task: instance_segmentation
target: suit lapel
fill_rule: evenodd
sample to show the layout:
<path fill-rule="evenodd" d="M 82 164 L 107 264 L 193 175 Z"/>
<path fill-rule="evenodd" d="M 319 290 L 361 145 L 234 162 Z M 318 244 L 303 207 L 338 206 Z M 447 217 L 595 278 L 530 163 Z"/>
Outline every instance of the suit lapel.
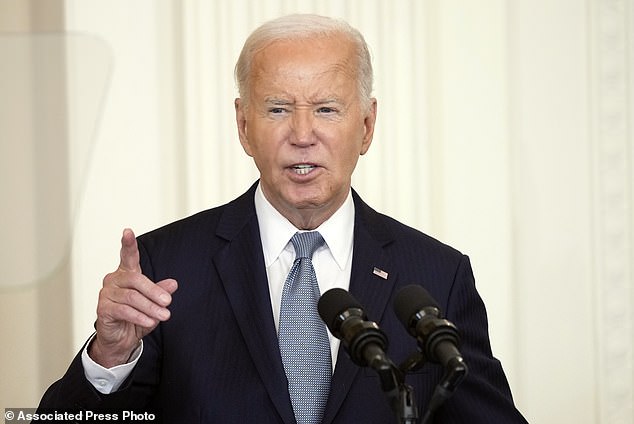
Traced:
<path fill-rule="evenodd" d="M 214 261 L 227 294 L 231 306 L 250 354 L 273 403 L 284 421 L 289 424 L 295 422 L 277 342 L 277 337 L 272 312 L 258 225 L 253 202 L 255 185 L 247 193 L 228 205 L 218 228 L 217 235 L 227 240 L 228 244 L 215 255 Z"/>
<path fill-rule="evenodd" d="M 392 268 L 390 259 L 383 248 L 394 239 L 385 229 L 384 224 L 379 215 L 362 201 L 353 190 L 353 196 L 355 203 L 355 220 L 353 258 L 349 291 L 363 306 L 369 320 L 379 322 L 386 310 L 396 279 L 396 270 Z M 331 391 L 324 418 L 323 423 L 327 424 L 333 421 L 345 398 L 357 374 L 362 369 L 352 362 L 342 345 L 338 354 L 337 363 L 333 377 Z"/>

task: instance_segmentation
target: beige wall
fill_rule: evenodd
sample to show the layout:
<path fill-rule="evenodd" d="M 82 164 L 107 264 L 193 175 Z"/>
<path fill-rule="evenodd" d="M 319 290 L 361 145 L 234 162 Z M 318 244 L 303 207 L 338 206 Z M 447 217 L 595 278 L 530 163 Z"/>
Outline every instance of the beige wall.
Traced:
<path fill-rule="evenodd" d="M 3 242 L 2 259 L 3 278 L 0 287 L 0 334 L 3 340 L 0 352 L 0 408 L 12 406 L 32 406 L 47 385 L 65 365 L 72 354 L 71 291 L 69 194 L 68 181 L 68 138 L 65 101 L 66 91 L 65 46 L 59 39 L 32 35 L 60 31 L 64 26 L 63 1 L 34 2 L 22 1 L 1 1 L 0 6 L 0 67 L 2 71 L 0 113 L 0 189 L 3 204 L 0 213 L 0 238 Z M 41 103 L 40 98 L 55 99 L 55 104 Z"/>
<path fill-rule="evenodd" d="M 66 88 L 57 97 L 65 99 L 68 125 L 56 129 L 67 136 L 56 151 L 65 176 L 46 181 L 51 190 L 61 193 L 59 218 L 66 221 L 70 248 L 58 240 L 61 275 L 46 273 L 45 284 L 0 289 L 1 336 L 22 341 L 3 350 L 0 401 L 30 406 L 37 401 L 43 387 L 63 372 L 71 355 L 91 332 L 96 298 L 104 274 L 116 267 L 120 232 L 127 225 L 141 233 L 174 219 L 220 203 L 244 191 L 257 174 L 239 146 L 233 124 L 233 66 L 243 39 L 258 22 L 283 13 L 306 11 L 344 17 L 365 34 L 375 60 L 379 119 L 373 147 L 360 162 L 353 184 L 373 206 L 470 254 L 479 288 L 488 306 L 493 349 L 505 366 L 517 404 L 531 423 L 622 423 L 634 421 L 634 288 L 633 162 L 632 122 L 634 6 L 632 0 L 405 0 L 389 2 L 375 0 L 233 1 L 74 0 L 55 4 L 66 29 Z M 35 166 L 45 157 L 31 131 L 32 105 L 27 102 L 23 121 L 12 126 L 27 143 L 0 146 L 20 158 L 21 181 L 43 181 Z M 35 205 L 1 223 L 23 220 L 22 231 L 30 231 L 21 261 L 50 237 L 65 240 L 66 234 L 47 234 L 44 214 Z M 0 24 L 32 26 L 32 11 L 21 2 L 0 2 Z M 20 193 L 34 203 L 41 195 L 25 182 Z M 44 345 L 60 352 L 43 355 L 38 348 Z M 0 107 L 12 108 L 4 98 L 0 98 Z"/>

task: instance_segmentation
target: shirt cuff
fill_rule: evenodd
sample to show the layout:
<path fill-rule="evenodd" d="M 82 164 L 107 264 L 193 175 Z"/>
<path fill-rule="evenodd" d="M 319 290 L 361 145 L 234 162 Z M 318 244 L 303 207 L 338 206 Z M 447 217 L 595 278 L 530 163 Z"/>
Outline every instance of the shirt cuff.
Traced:
<path fill-rule="evenodd" d="M 86 379 L 94 386 L 96 390 L 103 394 L 109 394 L 118 390 L 127 377 L 129 376 L 136 365 L 143 351 L 143 341 L 141 340 L 138 346 L 133 352 L 126 364 L 122 364 L 111 368 L 105 368 L 92 360 L 88 354 L 88 348 L 96 335 L 92 335 L 81 354 L 81 359 Z"/>

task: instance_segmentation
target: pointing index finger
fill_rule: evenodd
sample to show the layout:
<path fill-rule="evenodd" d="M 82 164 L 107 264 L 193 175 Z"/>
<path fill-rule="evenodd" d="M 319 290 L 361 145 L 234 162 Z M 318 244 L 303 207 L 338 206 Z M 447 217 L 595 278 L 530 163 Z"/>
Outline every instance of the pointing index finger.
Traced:
<path fill-rule="evenodd" d="M 119 269 L 124 271 L 135 272 L 141 272 L 140 262 L 140 258 L 137 241 L 134 233 L 131 229 L 127 228 L 123 232 L 121 240 L 120 261 Z"/>

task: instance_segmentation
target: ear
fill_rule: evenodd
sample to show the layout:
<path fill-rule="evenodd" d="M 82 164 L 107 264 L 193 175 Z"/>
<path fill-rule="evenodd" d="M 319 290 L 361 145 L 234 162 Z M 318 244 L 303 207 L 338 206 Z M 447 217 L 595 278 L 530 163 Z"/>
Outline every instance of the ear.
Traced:
<path fill-rule="evenodd" d="M 377 108 L 377 102 L 376 98 L 372 98 L 371 103 L 368 109 L 364 118 L 364 131 L 365 131 L 362 143 L 361 148 L 360 154 L 363 155 L 367 152 L 372 142 L 376 120 Z"/>
<path fill-rule="evenodd" d="M 239 138 L 241 144 L 244 150 L 247 155 L 252 156 L 251 148 L 248 140 L 247 131 L 246 107 L 244 102 L 241 98 L 236 98 L 234 102 L 235 111 L 236 115 L 236 121 Z"/>

